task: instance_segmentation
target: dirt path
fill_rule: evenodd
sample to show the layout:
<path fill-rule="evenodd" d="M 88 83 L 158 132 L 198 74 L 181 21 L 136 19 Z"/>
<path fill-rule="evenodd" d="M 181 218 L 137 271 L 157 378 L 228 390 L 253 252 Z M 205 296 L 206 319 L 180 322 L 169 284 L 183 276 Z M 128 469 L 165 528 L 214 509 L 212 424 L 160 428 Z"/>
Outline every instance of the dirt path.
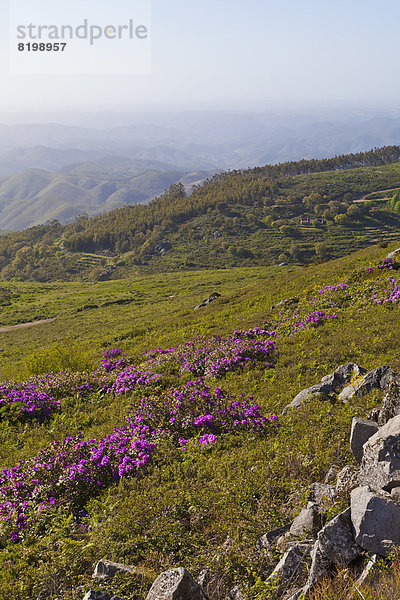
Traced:
<path fill-rule="evenodd" d="M 395 188 L 391 188 L 383 190 L 379 190 L 375 192 L 372 192 L 363 197 L 359 199 L 354 201 L 354 203 L 360 203 L 365 202 L 367 201 L 366 196 L 373 194 L 371 193 L 378 194 L 384 194 L 385 192 L 394 191 L 400 190 L 399 186 Z"/>
<path fill-rule="evenodd" d="M 53 318 L 24 323 L 12 326 L 8 326 L 6 327 L 0 328 L 0 333 L 5 332 L 11 331 L 17 329 L 29 327 L 43 324 L 48 323 L 55 321 L 57 317 Z"/>

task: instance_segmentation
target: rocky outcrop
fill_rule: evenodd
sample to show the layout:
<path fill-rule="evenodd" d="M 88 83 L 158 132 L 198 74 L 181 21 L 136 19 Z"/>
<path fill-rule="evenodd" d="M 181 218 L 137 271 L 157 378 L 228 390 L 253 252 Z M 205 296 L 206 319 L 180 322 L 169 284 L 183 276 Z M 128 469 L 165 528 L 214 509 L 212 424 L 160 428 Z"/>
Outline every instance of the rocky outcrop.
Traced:
<path fill-rule="evenodd" d="M 395 373 L 389 366 L 385 365 L 366 373 L 368 374 L 358 378 L 348 386 L 343 389 L 339 396 L 339 400 L 343 401 L 347 401 L 356 396 L 356 397 L 363 396 L 375 389 L 385 389 L 387 386 L 391 378 Z"/>
<path fill-rule="evenodd" d="M 306 400 L 320 396 L 328 400 L 334 400 L 342 388 L 354 378 L 366 373 L 366 370 L 354 363 L 347 363 L 337 368 L 335 371 L 330 374 L 323 377 L 321 382 L 303 390 L 293 399 L 293 401 L 284 408 L 283 414 L 286 414 L 290 408 L 297 408 L 303 404 Z"/>
<path fill-rule="evenodd" d="M 187 570 L 183 568 L 177 568 L 163 572 L 154 582 L 145 600 L 208 600 L 201 586 L 195 581 Z"/>

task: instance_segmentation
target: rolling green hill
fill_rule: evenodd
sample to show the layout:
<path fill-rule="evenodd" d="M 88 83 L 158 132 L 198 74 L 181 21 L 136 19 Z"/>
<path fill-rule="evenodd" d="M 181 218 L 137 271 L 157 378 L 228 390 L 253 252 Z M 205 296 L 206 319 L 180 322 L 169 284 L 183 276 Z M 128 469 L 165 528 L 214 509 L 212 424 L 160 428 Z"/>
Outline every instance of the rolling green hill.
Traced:
<path fill-rule="evenodd" d="M 136 272 L 158 272 L 239 266 L 270 266 L 285 263 L 301 265 L 341 256 L 351 251 L 379 241 L 384 243 L 396 238 L 400 223 L 400 207 L 398 203 L 400 184 L 399 147 L 393 146 L 359 154 L 338 156 L 332 159 L 303 161 L 218 174 L 188 195 L 183 184 L 175 185 L 148 205 L 126 206 L 92 218 L 82 217 L 62 228 L 56 221 L 0 237 L 0 261 L 1 275 L 5 280 L 15 277 L 26 280 L 47 281 L 60 279 L 93 280 L 125 277 Z M 110 181 L 104 181 L 95 188 L 97 198 L 123 200 L 130 191 L 129 183 L 113 193 Z M 88 253 L 104 256 L 103 264 L 94 265 L 84 260 Z M 140 189 L 146 189 L 147 184 L 138 177 L 133 180 Z M 58 188 L 49 186 L 46 203 Z M 79 181 L 86 176 L 79 171 Z M 61 206 L 65 215 L 69 207 Z"/>

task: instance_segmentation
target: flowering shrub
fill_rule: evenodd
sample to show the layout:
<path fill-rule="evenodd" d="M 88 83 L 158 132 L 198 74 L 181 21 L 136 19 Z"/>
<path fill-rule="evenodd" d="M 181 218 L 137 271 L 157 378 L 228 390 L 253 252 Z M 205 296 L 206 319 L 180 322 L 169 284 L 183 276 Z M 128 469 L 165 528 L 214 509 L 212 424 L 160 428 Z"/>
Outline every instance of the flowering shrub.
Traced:
<path fill-rule="evenodd" d="M 292 335 L 296 333 L 300 330 L 307 328 L 309 326 L 317 327 L 323 323 L 330 319 L 336 319 L 338 315 L 327 313 L 323 311 L 315 311 L 306 315 L 294 323 L 294 327 L 292 331 Z"/>
<path fill-rule="evenodd" d="M 54 412 L 60 410 L 60 402 L 56 400 L 52 395 L 39 390 L 31 383 L 26 384 L 2 383 L 0 386 L 0 418 L 5 418 L 13 421 L 17 420 L 21 422 L 34 419 L 41 421 L 48 419 Z"/>
<path fill-rule="evenodd" d="M 253 431 L 259 434 L 268 432 L 271 425 L 277 420 L 276 416 L 268 418 L 262 415 L 260 406 L 242 394 L 237 398 L 232 398 L 222 389 L 217 387 L 213 390 L 200 379 L 179 388 L 172 389 L 164 394 L 142 399 L 137 412 L 127 417 L 127 424 L 101 439 L 84 441 L 82 435 L 53 443 L 35 458 L 19 463 L 14 468 L 2 470 L 0 477 L 0 537 L 7 538 L 17 541 L 28 527 L 38 521 L 41 515 L 64 505 L 78 514 L 87 501 L 107 486 L 123 477 L 138 475 L 147 465 L 163 438 L 170 436 L 183 451 L 192 445 L 202 447 L 215 443 L 219 435 L 242 431 Z"/>
<path fill-rule="evenodd" d="M 111 349 L 108 349 L 103 352 L 103 357 L 101 361 L 100 360 L 100 365 L 107 373 L 124 368 L 127 364 L 126 351 L 120 348 L 115 348 Z"/>

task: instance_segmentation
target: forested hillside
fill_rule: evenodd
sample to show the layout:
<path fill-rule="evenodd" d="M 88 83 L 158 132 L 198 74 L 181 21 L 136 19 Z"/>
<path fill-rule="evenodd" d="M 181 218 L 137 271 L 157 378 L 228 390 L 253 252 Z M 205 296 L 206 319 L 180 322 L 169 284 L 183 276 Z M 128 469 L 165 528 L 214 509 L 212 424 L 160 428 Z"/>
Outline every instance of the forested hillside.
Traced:
<path fill-rule="evenodd" d="M 3 279 L 17 278 L 42 281 L 57 279 L 87 279 L 92 280 L 125 276 L 138 271 L 158 271 L 242 265 L 303 264 L 338 256 L 377 241 L 386 242 L 394 237 L 400 225 L 399 191 L 400 186 L 400 147 L 392 146 L 363 153 L 346 155 L 324 160 L 306 160 L 219 174 L 187 195 L 182 185 L 175 185 L 147 206 L 127 206 L 93 218 L 83 217 L 63 228 L 55 222 L 0 237 L 0 265 Z"/>

